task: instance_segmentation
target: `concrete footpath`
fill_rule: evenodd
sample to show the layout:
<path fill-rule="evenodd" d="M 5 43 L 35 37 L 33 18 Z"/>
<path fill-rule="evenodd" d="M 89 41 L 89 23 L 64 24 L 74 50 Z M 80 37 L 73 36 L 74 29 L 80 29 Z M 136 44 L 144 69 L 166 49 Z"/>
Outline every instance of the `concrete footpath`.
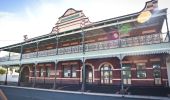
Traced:
<path fill-rule="evenodd" d="M 96 93 L 83 92 L 69 91 L 56 90 L 48 89 L 41 89 L 37 88 L 23 87 L 12 86 L 0 85 L 0 88 L 3 92 L 7 98 L 9 100 L 69 100 L 67 99 L 72 100 L 96 100 L 94 99 L 99 100 L 170 100 L 170 98 L 166 97 L 162 97 L 148 96 L 128 95 L 124 95 L 122 98 L 122 95 L 114 94 Z"/>

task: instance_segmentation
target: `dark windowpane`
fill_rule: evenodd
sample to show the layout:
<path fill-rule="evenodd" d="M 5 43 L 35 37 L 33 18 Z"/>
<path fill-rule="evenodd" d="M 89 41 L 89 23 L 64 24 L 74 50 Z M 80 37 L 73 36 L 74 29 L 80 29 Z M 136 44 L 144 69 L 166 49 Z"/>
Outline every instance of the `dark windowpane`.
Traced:
<path fill-rule="evenodd" d="M 137 66 L 137 78 L 146 78 L 145 63 L 138 63 Z"/>

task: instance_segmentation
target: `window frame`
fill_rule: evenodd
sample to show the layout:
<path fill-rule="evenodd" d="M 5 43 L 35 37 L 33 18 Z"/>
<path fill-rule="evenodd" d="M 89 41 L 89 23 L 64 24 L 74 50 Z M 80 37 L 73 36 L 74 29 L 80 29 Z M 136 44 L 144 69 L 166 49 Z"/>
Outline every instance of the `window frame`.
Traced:
<path fill-rule="evenodd" d="M 45 71 L 46 72 L 45 77 L 50 77 L 51 68 L 48 66 L 46 66 Z"/>
<path fill-rule="evenodd" d="M 103 64 L 100 69 L 100 83 L 102 84 L 112 84 L 113 82 L 112 83 L 113 75 L 113 71 L 111 65 L 106 63 L 107 64 Z M 109 74 L 109 82 L 107 83 L 104 81 L 104 72 L 108 72 Z M 106 70 L 104 69 L 104 67 L 108 67 L 110 69 Z M 107 65 L 109 66 L 106 66 Z M 102 70 L 102 68 L 103 68 L 103 69 Z M 102 83 L 102 81 L 103 81 L 103 82 Z"/>
<path fill-rule="evenodd" d="M 63 78 L 77 78 L 78 77 L 77 74 L 77 70 L 76 72 L 77 68 L 77 64 L 73 64 L 71 65 L 62 65 L 63 71 Z M 71 74 L 69 76 L 65 76 L 65 68 L 69 69 L 66 71 L 70 70 L 70 73 L 67 74 Z M 75 76 L 72 74 L 75 73 Z M 74 70 L 74 68 L 75 68 L 75 69 Z"/>
<path fill-rule="evenodd" d="M 162 78 L 161 71 L 161 63 L 159 62 L 154 62 L 152 63 L 153 73 L 153 77 L 156 78 L 154 74 L 154 70 L 159 70 L 160 74 L 160 77 L 158 78 Z M 159 68 L 158 69 L 154 69 L 153 66 L 154 65 L 159 65 Z"/>
<path fill-rule="evenodd" d="M 127 71 L 130 72 L 130 77 L 128 76 L 129 77 L 124 77 L 124 76 L 123 72 L 122 73 L 123 77 L 123 79 L 131 79 L 132 78 L 132 74 L 131 69 L 132 65 L 129 63 L 125 63 L 127 64 L 122 64 L 122 71 L 125 71 L 126 73 Z M 130 67 L 126 67 L 124 70 L 123 67 L 123 66 L 128 66 Z"/>
<path fill-rule="evenodd" d="M 44 68 L 42 67 L 40 67 L 39 77 L 43 77 L 44 75 Z"/>
<path fill-rule="evenodd" d="M 139 79 L 146 79 L 147 77 L 146 64 L 147 63 L 136 63 L 136 77 Z M 145 77 L 138 77 L 138 73 L 140 72 L 144 72 L 145 73 Z M 140 64 L 144 65 L 144 68 L 138 69 L 138 65 Z"/>

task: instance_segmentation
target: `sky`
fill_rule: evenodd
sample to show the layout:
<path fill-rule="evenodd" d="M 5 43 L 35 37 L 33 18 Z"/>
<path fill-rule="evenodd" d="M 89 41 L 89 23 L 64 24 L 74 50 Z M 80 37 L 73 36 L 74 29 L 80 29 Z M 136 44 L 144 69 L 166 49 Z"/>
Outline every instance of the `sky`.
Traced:
<path fill-rule="evenodd" d="M 0 47 L 1 47 L 21 42 L 24 40 L 23 36 L 28 34 L 28 38 L 31 38 L 39 36 L 46 34 L 49 34 L 60 16 L 62 16 L 67 9 L 72 8 L 76 9 L 77 10 L 83 10 L 84 13 L 89 19 L 92 22 L 100 21 L 105 19 L 112 18 L 120 16 L 137 12 L 141 11 L 144 7 L 147 0 L 0 0 Z M 168 8 L 170 8 L 170 4 L 170 0 L 158 0 L 159 5 L 159 9 Z M 168 18 L 169 18 L 168 22 L 170 23 L 170 9 L 168 11 Z"/>

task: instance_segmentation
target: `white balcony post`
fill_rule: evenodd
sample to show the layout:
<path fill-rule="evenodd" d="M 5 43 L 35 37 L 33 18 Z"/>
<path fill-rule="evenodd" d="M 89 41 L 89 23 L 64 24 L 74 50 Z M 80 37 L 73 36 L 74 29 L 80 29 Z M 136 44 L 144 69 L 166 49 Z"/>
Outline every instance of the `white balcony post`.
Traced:
<path fill-rule="evenodd" d="M 33 63 L 35 64 L 34 68 L 35 66 L 34 72 L 35 76 L 34 74 L 34 79 L 33 86 L 31 87 L 35 87 L 36 83 L 37 71 L 37 67 L 38 63 L 37 62 Z"/>
<path fill-rule="evenodd" d="M 124 58 L 122 54 L 120 54 L 119 57 L 121 70 L 121 91 L 120 91 L 123 97 L 124 93 L 124 89 L 123 76 L 123 69 L 122 62 L 123 58 Z"/>
<path fill-rule="evenodd" d="M 22 72 L 21 68 L 22 66 L 23 65 L 19 64 L 19 71 L 18 84 L 16 85 L 20 86 L 21 76 L 21 70 Z"/>
<path fill-rule="evenodd" d="M 53 64 L 55 64 L 55 68 L 54 73 L 55 71 L 55 77 L 53 89 L 56 89 L 56 85 L 57 73 L 57 67 L 58 61 L 54 61 L 56 62 Z"/>
<path fill-rule="evenodd" d="M 6 73 L 5 80 L 4 84 L 7 85 L 8 81 L 7 83 L 8 75 L 8 67 L 6 65 L 6 70 L 7 68 Z"/>
<path fill-rule="evenodd" d="M 86 87 L 86 73 L 85 62 L 85 58 L 84 57 L 80 60 L 82 60 L 82 68 L 83 66 L 82 70 L 83 68 L 82 72 L 83 70 L 82 75 L 82 84 L 81 91 L 84 92 Z"/>
<path fill-rule="evenodd" d="M 83 91 L 84 93 L 86 86 L 86 77 L 85 76 L 86 72 L 85 68 L 86 70 L 85 65 L 85 57 L 84 59 L 85 51 L 85 36 L 83 27 L 85 24 L 84 20 L 80 26 L 81 28 L 82 33 L 81 31 L 82 39 L 82 47 L 83 51 L 82 49 L 83 56 L 82 59 L 83 71 L 82 80 L 82 84 L 81 91 Z"/>

